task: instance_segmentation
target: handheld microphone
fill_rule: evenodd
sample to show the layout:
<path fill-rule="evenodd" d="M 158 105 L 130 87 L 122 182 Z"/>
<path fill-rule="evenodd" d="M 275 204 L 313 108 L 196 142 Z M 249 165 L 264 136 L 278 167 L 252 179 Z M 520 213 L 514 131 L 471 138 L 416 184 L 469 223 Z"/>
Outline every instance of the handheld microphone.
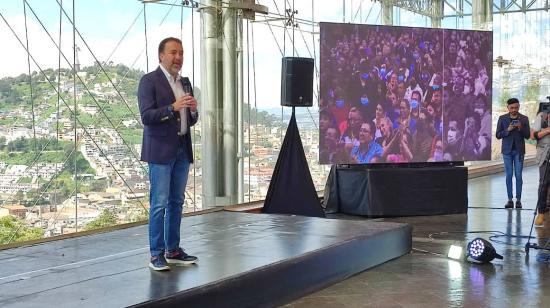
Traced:
<path fill-rule="evenodd" d="M 192 96 L 193 96 L 193 93 L 192 86 L 188 78 L 184 78 L 182 81 L 183 85 L 183 89 L 184 93 L 188 94 Z"/>
<path fill-rule="evenodd" d="M 188 131 L 188 116 L 189 112 L 187 107 L 185 107 L 180 110 L 180 117 L 181 121 L 180 126 L 180 130 L 179 134 L 181 135 L 185 135 Z M 193 96 L 193 92 L 191 83 L 187 77 L 181 79 L 182 84 L 184 93 L 188 94 L 192 96 Z"/>

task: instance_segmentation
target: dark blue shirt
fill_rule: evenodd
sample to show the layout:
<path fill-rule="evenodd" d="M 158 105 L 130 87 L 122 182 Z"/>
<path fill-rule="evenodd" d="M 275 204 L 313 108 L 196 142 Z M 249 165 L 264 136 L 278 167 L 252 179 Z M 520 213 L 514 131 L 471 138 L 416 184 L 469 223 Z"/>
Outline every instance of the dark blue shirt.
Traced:
<path fill-rule="evenodd" d="M 509 113 L 499 116 L 496 131 L 496 138 L 502 140 L 501 154 L 510 154 L 514 149 L 520 154 L 525 154 L 525 139 L 528 139 L 530 136 L 530 130 L 528 117 L 524 115 L 519 114 L 517 119 L 521 122 L 521 129 L 516 128 L 512 131 L 508 131 L 508 127 L 512 120 Z"/>

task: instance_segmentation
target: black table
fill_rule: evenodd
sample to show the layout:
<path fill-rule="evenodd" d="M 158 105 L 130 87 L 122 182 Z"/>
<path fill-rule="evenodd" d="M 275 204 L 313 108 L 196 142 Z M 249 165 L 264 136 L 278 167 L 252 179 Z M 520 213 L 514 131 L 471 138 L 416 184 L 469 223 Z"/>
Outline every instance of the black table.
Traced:
<path fill-rule="evenodd" d="M 397 167 L 393 165 L 385 167 L 364 165 L 338 166 L 334 165 L 331 169 L 325 189 L 325 194 L 323 203 L 326 213 L 341 213 L 374 217 L 387 216 L 404 216 L 449 214 L 466 213 L 468 204 L 467 195 L 467 167 L 459 166 L 426 166 L 416 167 L 412 166 Z"/>

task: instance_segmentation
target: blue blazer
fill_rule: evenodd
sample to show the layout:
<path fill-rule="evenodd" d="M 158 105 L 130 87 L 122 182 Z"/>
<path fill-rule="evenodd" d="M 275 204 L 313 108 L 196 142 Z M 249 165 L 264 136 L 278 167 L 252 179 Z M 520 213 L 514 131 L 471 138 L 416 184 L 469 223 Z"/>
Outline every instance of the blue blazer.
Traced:
<path fill-rule="evenodd" d="M 179 146 L 183 146 L 191 163 L 193 163 L 193 156 L 190 129 L 198 120 L 198 112 L 194 116 L 188 111 L 188 133 L 181 137 L 178 134 L 180 127 L 180 117 L 179 112 L 171 112 L 168 107 L 175 101 L 175 96 L 162 69 L 159 67 L 154 71 L 146 74 L 141 78 L 138 89 L 138 100 L 141 118 L 144 128 L 141 156 L 141 160 L 148 162 L 161 164 L 169 162 L 176 157 L 177 151 Z M 189 82 L 188 77 L 182 77 L 182 82 Z"/>
<path fill-rule="evenodd" d="M 522 126 L 521 130 L 515 129 L 509 132 L 507 129 L 510 124 L 512 119 L 510 117 L 509 113 L 500 116 L 497 123 L 496 134 L 496 139 L 502 139 L 501 154 L 509 154 L 512 150 L 512 145 L 514 145 L 519 154 L 525 154 L 525 139 L 528 139 L 530 136 L 530 130 L 528 117 L 519 113 L 518 118 Z"/>

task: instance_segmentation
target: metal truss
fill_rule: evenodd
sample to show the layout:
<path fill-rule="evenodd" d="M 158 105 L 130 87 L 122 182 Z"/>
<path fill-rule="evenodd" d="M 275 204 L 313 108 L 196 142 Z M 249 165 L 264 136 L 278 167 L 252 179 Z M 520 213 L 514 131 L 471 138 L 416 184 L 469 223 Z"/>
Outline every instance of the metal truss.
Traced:
<path fill-rule="evenodd" d="M 543 10 L 548 11 L 550 7 L 549 5 L 550 1 L 548 0 L 529 0 L 531 1 L 524 0 L 520 1 L 512 0 L 503 0 L 499 1 L 493 1 L 494 12 L 497 13 L 497 12 L 502 14 L 507 13 L 519 12 L 536 11 Z"/>
<path fill-rule="evenodd" d="M 522 12 L 524 13 L 534 11 L 549 11 L 550 7 L 550 0 L 498 0 L 493 2 L 493 14 L 501 14 Z M 457 17 L 472 16 L 472 1 L 481 1 L 479 0 L 444 0 L 445 9 L 450 11 L 442 17 Z"/>
<path fill-rule="evenodd" d="M 381 3 L 392 5 L 409 11 L 414 13 L 433 18 L 439 19 L 443 17 L 443 4 L 442 0 L 380 0 Z"/>
<path fill-rule="evenodd" d="M 379 0 L 379 2 L 391 5 L 421 15 L 433 18 L 458 17 L 472 16 L 472 1 L 484 1 L 482 0 L 396 0 Z M 550 0 L 497 0 L 493 2 L 493 14 L 500 14 L 535 11 L 550 11 Z"/>

